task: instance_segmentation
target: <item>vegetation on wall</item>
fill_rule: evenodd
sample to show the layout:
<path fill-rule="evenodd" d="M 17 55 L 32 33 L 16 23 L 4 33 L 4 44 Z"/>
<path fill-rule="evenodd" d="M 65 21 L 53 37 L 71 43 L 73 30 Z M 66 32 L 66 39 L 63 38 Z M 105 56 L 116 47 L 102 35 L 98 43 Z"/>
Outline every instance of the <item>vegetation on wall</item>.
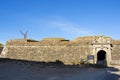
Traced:
<path fill-rule="evenodd" d="M 2 45 L 4 44 L 0 43 L 0 47 L 4 46 Z"/>
<path fill-rule="evenodd" d="M 67 39 L 61 38 L 44 38 L 41 40 L 65 40 Z"/>

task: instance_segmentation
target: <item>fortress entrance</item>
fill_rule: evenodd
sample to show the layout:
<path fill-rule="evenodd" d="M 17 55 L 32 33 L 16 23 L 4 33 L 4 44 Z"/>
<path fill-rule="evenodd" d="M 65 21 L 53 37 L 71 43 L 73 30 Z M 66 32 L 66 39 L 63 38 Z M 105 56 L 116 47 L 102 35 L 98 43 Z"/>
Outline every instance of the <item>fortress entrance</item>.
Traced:
<path fill-rule="evenodd" d="M 102 65 L 106 65 L 107 63 L 107 62 L 106 59 L 107 61 L 106 56 L 106 52 L 104 50 L 100 50 L 97 54 L 97 64 Z"/>
<path fill-rule="evenodd" d="M 104 50 L 100 50 L 97 54 L 97 61 L 101 61 L 106 60 L 106 52 Z"/>

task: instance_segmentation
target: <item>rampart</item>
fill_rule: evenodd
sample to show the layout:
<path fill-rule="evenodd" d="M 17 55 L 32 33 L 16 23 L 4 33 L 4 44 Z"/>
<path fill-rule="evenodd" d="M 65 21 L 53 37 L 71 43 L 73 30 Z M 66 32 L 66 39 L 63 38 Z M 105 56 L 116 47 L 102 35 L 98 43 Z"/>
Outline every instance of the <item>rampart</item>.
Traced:
<path fill-rule="evenodd" d="M 58 60 L 64 63 L 65 64 L 80 64 L 81 60 L 82 59 L 86 59 L 86 57 L 87 55 L 92 53 L 92 49 L 90 44 L 91 44 L 90 42 L 86 42 L 72 41 L 64 41 L 66 40 L 62 41 L 56 40 L 54 41 L 45 41 L 35 42 L 19 41 L 8 41 L 6 44 L 6 48 L 5 52 L 6 51 L 4 55 L 7 58 L 15 59 L 26 60 L 35 61 L 44 62 L 42 61 L 47 62 L 54 62 Z"/>
<path fill-rule="evenodd" d="M 103 36 L 88 36 L 86 37 L 82 37 L 76 38 L 76 39 L 71 41 L 63 39 L 64 38 L 56 39 L 45 39 L 40 41 L 30 40 L 21 39 L 15 40 L 11 40 L 7 41 L 5 46 L 1 54 L 1 57 L 9 58 L 13 59 L 26 60 L 30 61 L 45 62 L 53 62 L 60 61 L 64 63 L 65 64 L 71 64 L 69 65 L 76 64 L 80 64 L 82 59 L 86 60 L 88 59 L 88 55 L 93 55 L 95 63 L 97 63 L 102 60 L 106 60 L 108 64 L 120 64 L 120 40 L 113 40 L 112 38 Z"/>
<path fill-rule="evenodd" d="M 112 42 L 111 47 L 111 57 L 112 55 L 111 60 L 112 58 L 111 64 L 120 64 L 120 40 L 116 40 Z"/>

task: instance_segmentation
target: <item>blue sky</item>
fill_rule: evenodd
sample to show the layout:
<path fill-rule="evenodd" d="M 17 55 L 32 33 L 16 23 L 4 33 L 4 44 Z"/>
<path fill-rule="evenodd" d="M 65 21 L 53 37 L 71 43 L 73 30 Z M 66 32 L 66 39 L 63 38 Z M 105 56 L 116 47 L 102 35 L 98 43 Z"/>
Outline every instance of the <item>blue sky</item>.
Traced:
<path fill-rule="evenodd" d="M 51 37 L 61 37 L 72 40 L 73 39 L 77 37 L 82 36 L 96 35 L 103 34 L 103 35 L 112 37 L 114 39 L 120 39 L 120 0 L 0 0 L 0 42 L 4 43 L 8 40 L 12 39 L 21 38 L 23 37 L 20 32 L 21 29 L 24 33 L 25 32 L 28 30 L 28 38 L 29 38 L 37 40 L 41 40 L 42 38 Z"/>

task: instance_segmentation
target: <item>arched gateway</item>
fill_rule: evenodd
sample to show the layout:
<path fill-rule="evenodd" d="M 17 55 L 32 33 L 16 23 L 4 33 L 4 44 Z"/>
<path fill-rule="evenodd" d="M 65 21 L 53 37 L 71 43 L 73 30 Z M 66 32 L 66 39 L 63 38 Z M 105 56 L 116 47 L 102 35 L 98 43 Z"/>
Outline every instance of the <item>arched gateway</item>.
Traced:
<path fill-rule="evenodd" d="M 102 65 L 107 66 L 107 59 L 106 52 L 104 50 L 100 50 L 99 52 L 98 50 L 97 57 L 97 63 L 98 65 Z"/>
<path fill-rule="evenodd" d="M 105 37 L 103 36 L 99 36 L 98 39 L 93 42 L 93 54 L 95 58 L 95 64 L 105 64 L 109 65 L 111 61 L 111 44 L 109 39 L 105 39 Z"/>
<path fill-rule="evenodd" d="M 106 52 L 104 50 L 100 50 L 97 54 L 97 61 L 105 61 L 106 59 Z"/>

